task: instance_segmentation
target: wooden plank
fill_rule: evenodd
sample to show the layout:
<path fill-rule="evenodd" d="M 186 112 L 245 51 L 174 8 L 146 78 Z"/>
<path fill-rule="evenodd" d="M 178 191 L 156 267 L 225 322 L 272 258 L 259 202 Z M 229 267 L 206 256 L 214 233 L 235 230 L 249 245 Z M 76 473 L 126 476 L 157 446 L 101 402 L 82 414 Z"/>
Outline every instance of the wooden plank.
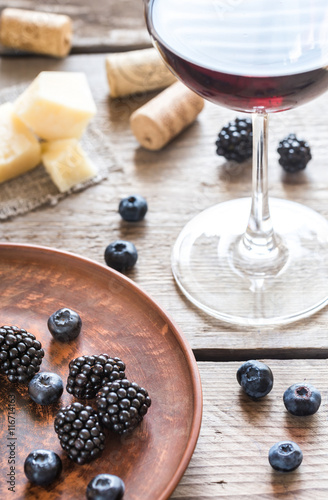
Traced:
<path fill-rule="evenodd" d="M 273 390 L 263 400 L 253 401 L 242 392 L 236 380 L 236 372 L 240 363 L 199 363 L 204 393 L 204 405 L 203 424 L 196 449 L 186 472 L 171 498 L 177 500 L 187 500 L 224 499 L 235 500 L 246 499 L 271 500 L 279 498 L 286 500 L 307 500 L 312 499 L 325 500 L 328 496 L 328 457 L 326 443 L 328 436 L 327 403 L 327 386 L 328 368 L 327 361 L 300 360 L 285 361 L 270 360 L 265 361 L 271 368 L 275 377 Z M 305 380 L 312 383 L 321 391 L 322 404 L 317 413 L 310 417 L 296 417 L 289 414 L 285 409 L 282 398 L 284 392 L 291 384 Z M 268 461 L 268 451 L 273 444 L 284 439 L 296 441 L 303 451 L 303 462 L 297 470 L 291 473 L 280 473 L 273 470 Z"/>
<path fill-rule="evenodd" d="M 0 1 L 0 11 L 6 7 L 45 11 L 68 15 L 72 18 L 74 31 L 72 53 L 120 51 L 146 47 L 151 45 L 149 36 L 145 26 L 143 14 L 143 0 L 122 0 L 118 1 L 88 0 L 16 0 Z M 12 54 L 12 51 L 0 46 L 0 54 Z"/>
<path fill-rule="evenodd" d="M 139 250 L 139 261 L 129 276 L 163 306 L 182 329 L 199 359 L 245 359 L 262 355 L 278 357 L 328 357 L 328 308 L 303 321 L 286 326 L 258 328 L 243 328 L 225 324 L 200 312 L 185 299 L 176 286 L 170 271 L 170 256 L 172 245 L 185 223 L 200 211 L 218 202 L 249 195 L 251 186 L 251 169 L 249 164 L 232 168 L 221 158 L 216 155 L 214 143 L 218 132 L 237 113 L 208 103 L 196 123 L 160 152 L 149 152 L 139 147 L 130 130 L 129 119 L 131 112 L 155 94 L 133 96 L 129 99 L 111 100 L 108 93 L 103 55 L 81 55 L 58 61 L 42 58 L 0 59 L 0 87 L 34 79 L 39 71 L 48 69 L 86 71 L 94 94 L 98 96 L 98 121 L 116 157 L 117 168 L 105 182 L 82 193 L 70 197 L 53 208 L 46 208 L 0 224 L 0 238 L 5 241 L 33 243 L 65 249 L 102 262 L 105 246 L 118 237 L 133 241 Z M 328 183 L 327 155 L 328 150 L 326 117 L 328 113 L 327 94 L 307 105 L 272 117 L 270 129 L 270 186 L 272 195 L 304 203 L 327 217 L 328 213 L 327 195 Z M 292 131 L 309 140 L 314 157 L 304 173 L 288 177 L 278 164 L 276 148 L 280 139 Z M 149 211 L 143 223 L 134 225 L 123 222 L 117 212 L 119 199 L 133 193 L 140 193 L 148 199 Z"/>

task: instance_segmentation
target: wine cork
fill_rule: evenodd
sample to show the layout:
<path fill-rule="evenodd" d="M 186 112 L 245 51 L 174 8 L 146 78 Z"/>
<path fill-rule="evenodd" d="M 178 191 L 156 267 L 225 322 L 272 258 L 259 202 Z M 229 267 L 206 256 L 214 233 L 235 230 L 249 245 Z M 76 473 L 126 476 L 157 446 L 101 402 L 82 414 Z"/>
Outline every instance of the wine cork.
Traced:
<path fill-rule="evenodd" d="M 184 129 L 193 122 L 204 107 L 204 100 L 181 83 L 177 82 L 135 111 L 130 118 L 130 123 L 132 131 L 139 143 L 148 150 L 159 150 L 180 133 Z"/>
<path fill-rule="evenodd" d="M 146 49 L 127 52 L 111 54 L 106 57 L 106 67 L 108 83 L 110 88 L 110 95 L 114 98 L 167 87 L 177 80 L 164 63 L 155 48 Z"/>
<path fill-rule="evenodd" d="M 1 12 L 0 25 L 0 42 L 5 46 L 15 49 L 58 57 L 65 57 L 69 52 L 71 48 L 72 32 L 72 24 L 71 20 L 68 16 L 49 13 L 10 8 L 6 8 Z"/>

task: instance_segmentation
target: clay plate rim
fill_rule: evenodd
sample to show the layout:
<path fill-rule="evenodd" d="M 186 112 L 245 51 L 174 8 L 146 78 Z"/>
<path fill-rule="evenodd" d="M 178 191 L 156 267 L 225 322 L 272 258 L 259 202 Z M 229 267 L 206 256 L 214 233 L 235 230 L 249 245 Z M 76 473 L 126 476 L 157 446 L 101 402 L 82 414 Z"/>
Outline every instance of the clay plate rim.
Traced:
<path fill-rule="evenodd" d="M 193 418 L 190 435 L 185 450 L 178 467 L 175 472 L 163 493 L 157 500 L 167 500 L 176 488 L 189 464 L 198 440 L 201 425 L 203 405 L 201 380 L 196 360 L 190 347 L 181 330 L 176 326 L 171 318 L 159 304 L 153 299 L 139 286 L 128 277 L 108 267 L 93 260 L 74 253 L 45 246 L 19 243 L 0 243 L 0 256 L 3 251 L 7 252 L 11 250 L 13 259 L 21 252 L 38 253 L 48 255 L 50 260 L 54 255 L 79 262 L 82 268 L 96 267 L 104 272 L 115 276 L 115 278 L 126 283 L 127 286 L 131 288 L 146 302 L 150 303 L 152 307 L 156 309 L 161 317 L 167 322 L 178 342 L 187 362 L 190 373 L 190 377 L 193 389 Z"/>

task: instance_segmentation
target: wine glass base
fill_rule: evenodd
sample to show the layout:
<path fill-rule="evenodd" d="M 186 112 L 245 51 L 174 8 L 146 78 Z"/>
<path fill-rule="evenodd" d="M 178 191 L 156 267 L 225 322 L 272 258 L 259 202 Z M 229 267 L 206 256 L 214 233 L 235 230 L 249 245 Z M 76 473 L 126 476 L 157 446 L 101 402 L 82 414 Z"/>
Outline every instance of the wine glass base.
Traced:
<path fill-rule="evenodd" d="M 251 205 L 251 198 L 243 198 L 222 203 L 205 210 L 191 220 L 181 232 L 174 246 L 172 254 L 172 270 L 177 283 L 187 298 L 199 308 L 210 315 L 226 322 L 242 325 L 264 325 L 289 323 L 309 316 L 324 307 L 328 302 L 328 221 L 318 213 L 300 204 L 285 200 L 271 198 L 269 204 L 274 230 L 284 245 L 286 258 L 283 264 L 276 273 L 256 273 L 245 272 L 235 264 L 232 250 L 246 229 Z"/>

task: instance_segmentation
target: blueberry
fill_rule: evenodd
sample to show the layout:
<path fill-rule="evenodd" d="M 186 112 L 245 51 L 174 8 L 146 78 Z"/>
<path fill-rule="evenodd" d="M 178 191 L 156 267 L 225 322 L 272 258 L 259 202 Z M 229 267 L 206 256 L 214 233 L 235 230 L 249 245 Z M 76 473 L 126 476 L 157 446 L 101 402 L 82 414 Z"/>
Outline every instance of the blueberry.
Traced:
<path fill-rule="evenodd" d="M 128 241 L 121 240 L 117 240 L 106 247 L 105 254 L 105 260 L 107 265 L 112 268 L 120 272 L 123 272 L 133 267 L 136 263 L 138 258 L 138 254 L 136 248 L 134 244 Z"/>
<path fill-rule="evenodd" d="M 299 446 L 295 442 L 289 441 L 282 441 L 275 444 L 270 448 L 268 457 L 270 465 L 276 470 L 282 472 L 289 472 L 294 470 L 299 467 L 301 463 L 303 458 L 303 454 Z"/>
<path fill-rule="evenodd" d="M 106 474 L 99 474 L 92 479 L 88 484 L 86 492 L 86 496 L 88 500 L 119 500 L 123 497 L 125 490 L 125 486 L 123 481 L 118 477 L 114 475 Z"/>
<path fill-rule="evenodd" d="M 27 457 L 24 464 L 24 471 L 28 480 L 38 485 L 46 486 L 53 482 L 60 474 L 62 470 L 62 462 L 59 456 L 52 451 L 39 449 L 41 450 L 36 450 L 30 453 Z"/>
<path fill-rule="evenodd" d="M 259 361 L 253 360 L 249 360 L 241 365 L 236 373 L 238 382 L 247 395 L 254 399 L 258 399 L 263 397 L 267 395 L 271 390 L 273 386 L 273 375 L 271 369 L 265 364 Z"/>
<path fill-rule="evenodd" d="M 301 416 L 307 416 L 312 415 L 317 412 L 320 406 L 321 402 L 321 394 L 315 387 L 310 384 L 306 383 L 299 383 L 291 386 L 286 390 L 283 396 L 283 400 L 286 408 L 292 415 Z"/>
<path fill-rule="evenodd" d="M 28 392 L 32 400 L 36 403 L 42 405 L 48 405 L 53 403 L 57 401 L 61 396 L 63 392 L 63 383 L 61 377 L 55 373 L 47 372 L 40 372 L 35 375 L 31 380 L 28 387 Z"/>
<path fill-rule="evenodd" d="M 80 316 L 74 311 L 67 308 L 63 308 L 58 310 L 51 315 L 48 320 L 48 328 L 50 332 L 56 340 L 63 342 L 68 342 L 76 338 L 80 334 L 82 323 Z"/>
<path fill-rule="evenodd" d="M 145 216 L 147 212 L 148 208 L 147 201 L 142 196 L 138 195 L 132 195 L 122 199 L 119 204 L 119 212 L 121 216 L 125 221 L 132 222 L 137 222 L 142 220 Z"/>

